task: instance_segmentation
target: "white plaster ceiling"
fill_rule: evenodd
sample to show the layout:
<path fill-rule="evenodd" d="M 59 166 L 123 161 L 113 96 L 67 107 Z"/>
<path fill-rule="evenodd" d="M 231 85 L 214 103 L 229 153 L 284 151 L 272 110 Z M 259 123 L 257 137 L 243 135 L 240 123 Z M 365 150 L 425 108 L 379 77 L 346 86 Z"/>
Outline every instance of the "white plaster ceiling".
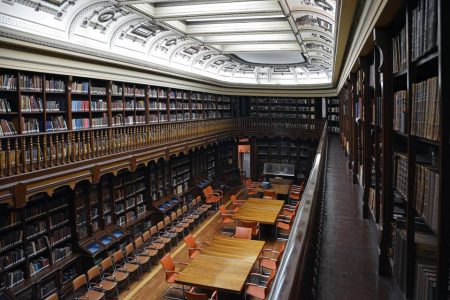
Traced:
<path fill-rule="evenodd" d="M 336 0 L 189 0 L 95 1 L 79 0 L 0 0 L 0 35 L 39 43 L 80 52 L 126 60 L 153 68 L 162 67 L 175 73 L 192 74 L 203 78 L 250 85 L 263 84 L 298 85 L 325 84 L 331 83 L 335 53 L 335 36 Z"/>

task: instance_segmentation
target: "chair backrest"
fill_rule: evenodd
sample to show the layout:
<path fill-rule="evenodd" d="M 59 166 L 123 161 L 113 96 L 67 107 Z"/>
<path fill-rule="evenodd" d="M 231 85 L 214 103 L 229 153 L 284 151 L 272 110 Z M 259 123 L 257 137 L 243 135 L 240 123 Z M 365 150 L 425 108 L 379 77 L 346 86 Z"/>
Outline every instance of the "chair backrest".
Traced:
<path fill-rule="evenodd" d="M 187 300 L 208 300 L 208 295 L 204 293 L 197 293 L 192 289 L 189 291 L 185 291 L 184 293 Z"/>
<path fill-rule="evenodd" d="M 187 212 L 188 212 L 188 209 L 187 205 L 183 205 L 182 208 L 182 210 L 183 214 Z"/>
<path fill-rule="evenodd" d="M 165 216 L 167 217 L 164 217 L 164 225 L 166 226 L 170 225 L 171 221 L 169 216 Z"/>
<path fill-rule="evenodd" d="M 279 260 L 283 254 L 286 246 L 285 243 L 282 243 L 278 250 L 279 253 L 277 259 Z"/>
<path fill-rule="evenodd" d="M 172 212 L 170 216 L 171 222 L 174 222 L 177 218 L 177 214 L 174 212 Z"/>
<path fill-rule="evenodd" d="M 145 231 L 142 236 L 142 237 L 141 241 L 144 243 L 148 242 L 151 238 L 151 236 L 150 231 Z M 156 228 L 155 229 L 156 231 Z"/>
<path fill-rule="evenodd" d="M 188 234 L 190 235 L 187 235 L 184 239 L 185 242 L 189 249 L 190 248 L 195 248 L 197 247 L 196 244 L 194 237 L 193 238 L 192 234 Z"/>
<path fill-rule="evenodd" d="M 108 272 L 113 266 L 113 262 L 111 257 L 108 257 L 106 258 L 100 262 L 100 264 L 102 272 Z"/>
<path fill-rule="evenodd" d="M 151 236 L 155 235 L 158 231 L 159 227 L 155 226 L 152 226 L 149 231 L 150 232 L 150 236 Z"/>
<path fill-rule="evenodd" d="M 134 255 L 134 247 L 132 243 L 128 244 L 125 248 L 125 256 L 127 257 L 132 255 L 133 253 Z"/>
<path fill-rule="evenodd" d="M 54 293 L 50 295 L 43 300 L 59 300 L 58 294 L 56 293 Z"/>
<path fill-rule="evenodd" d="M 231 195 L 230 199 L 231 199 L 233 203 L 234 203 L 238 200 L 236 195 Z"/>
<path fill-rule="evenodd" d="M 183 214 L 182 210 L 180 207 L 178 210 L 177 208 L 176 215 L 177 217 L 181 217 Z"/>
<path fill-rule="evenodd" d="M 157 226 L 157 230 L 160 231 L 164 229 L 165 228 L 164 223 L 165 222 L 162 221 L 158 222 L 156 226 Z"/>
<path fill-rule="evenodd" d="M 220 211 L 222 215 L 227 214 L 227 213 L 226 209 L 224 205 L 220 205 L 219 207 L 219 211 Z"/>
<path fill-rule="evenodd" d="M 114 252 L 113 257 L 114 263 L 118 263 L 122 262 L 124 258 L 122 250 L 117 250 L 119 251 Z"/>
<path fill-rule="evenodd" d="M 276 193 L 275 191 L 267 190 L 268 191 L 264 191 L 264 196 L 267 197 L 271 197 L 273 199 L 277 198 L 276 197 Z"/>
<path fill-rule="evenodd" d="M 99 277 L 100 277 L 100 268 L 96 265 L 95 265 L 87 271 L 87 279 L 89 282 Z"/>
<path fill-rule="evenodd" d="M 74 292 L 87 285 L 87 279 L 85 274 L 83 274 L 79 276 L 72 281 L 73 290 Z"/>
<path fill-rule="evenodd" d="M 252 228 L 243 227 L 237 226 L 235 230 L 235 233 L 234 237 L 240 239 L 248 239 L 250 240 L 252 236 Z"/>
<path fill-rule="evenodd" d="M 142 250 L 144 246 L 143 238 L 141 237 L 137 237 L 139 238 L 136 238 L 134 242 L 135 246 L 135 249 L 140 250 Z"/>
<path fill-rule="evenodd" d="M 197 196 L 195 199 L 196 201 L 195 205 L 199 205 L 202 201 L 202 200 L 201 196 Z"/>
<path fill-rule="evenodd" d="M 168 253 L 160 260 L 161 264 L 163 267 L 165 271 L 174 271 L 175 269 L 175 265 L 172 256 Z"/>
<path fill-rule="evenodd" d="M 204 188 L 203 191 L 204 196 L 207 198 L 211 197 L 210 196 L 210 193 L 208 189 L 209 188 Z"/>
<path fill-rule="evenodd" d="M 258 224 L 257 222 L 241 221 L 240 220 L 239 225 L 240 227 L 244 227 L 248 228 L 255 229 L 257 228 Z"/>

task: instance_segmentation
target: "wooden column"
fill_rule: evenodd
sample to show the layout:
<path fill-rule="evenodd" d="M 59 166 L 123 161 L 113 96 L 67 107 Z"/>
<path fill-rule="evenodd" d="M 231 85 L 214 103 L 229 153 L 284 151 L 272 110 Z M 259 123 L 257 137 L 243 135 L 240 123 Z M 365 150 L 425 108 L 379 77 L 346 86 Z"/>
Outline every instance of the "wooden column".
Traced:
<path fill-rule="evenodd" d="M 440 126 L 440 155 L 439 159 L 440 163 L 439 174 L 440 172 L 439 193 L 439 201 L 438 230 L 437 234 L 438 240 L 438 259 L 439 263 L 437 267 L 437 299 L 444 300 L 448 299 L 448 294 L 450 243 L 450 172 L 450 158 L 449 160 L 450 146 L 449 142 L 450 128 L 449 120 L 450 112 L 450 59 L 449 54 L 450 48 L 450 44 L 448 36 L 448 30 L 450 27 L 450 1 L 446 0 L 440 0 L 438 6 L 438 24 L 439 58 L 439 84 Z"/>
<path fill-rule="evenodd" d="M 374 151 L 375 179 L 375 201 L 376 205 L 375 216 L 376 223 L 380 223 L 380 179 L 381 174 L 380 163 L 381 158 L 380 151 L 380 125 L 378 122 L 379 116 L 377 115 L 382 112 L 375 108 L 375 120 L 374 141 L 375 147 Z M 381 94 L 380 85 L 380 79 L 379 72 L 375 71 L 375 78 L 374 95 L 375 107 L 377 107 L 379 99 Z M 377 69 L 380 65 L 380 54 L 377 47 L 375 47 L 374 52 L 374 68 Z"/>
<path fill-rule="evenodd" d="M 358 159 L 358 139 L 359 131 L 357 127 L 356 121 L 356 117 L 355 104 L 357 100 L 358 96 L 357 95 L 356 88 L 357 76 L 355 72 L 350 74 L 351 83 L 350 87 L 351 111 L 352 111 L 350 123 L 351 128 L 352 144 L 351 149 L 353 161 L 353 183 L 356 184 L 358 183 L 358 170 L 359 166 Z"/>
<path fill-rule="evenodd" d="M 370 190 L 371 182 L 371 152 L 372 145 L 370 133 L 371 125 L 371 102 L 369 90 L 369 78 L 370 66 L 369 57 L 360 57 L 360 66 L 363 73 L 363 93 L 361 102 L 363 114 L 362 130 L 363 162 L 363 218 L 369 218 L 369 209 L 368 202 Z"/>
<path fill-rule="evenodd" d="M 382 140 L 384 141 L 382 147 L 382 168 L 383 172 L 382 181 L 381 198 L 382 208 L 381 215 L 383 222 L 383 228 L 381 234 L 379 264 L 379 275 L 390 275 L 392 272 L 389 261 L 389 248 L 391 241 L 391 232 L 393 213 L 393 164 L 392 151 L 393 109 L 393 95 L 392 72 L 392 42 L 389 30 L 385 28 L 375 28 L 373 32 L 374 40 L 382 55 L 383 59 L 378 71 L 383 75 L 380 87 L 383 114 L 382 121 Z"/>

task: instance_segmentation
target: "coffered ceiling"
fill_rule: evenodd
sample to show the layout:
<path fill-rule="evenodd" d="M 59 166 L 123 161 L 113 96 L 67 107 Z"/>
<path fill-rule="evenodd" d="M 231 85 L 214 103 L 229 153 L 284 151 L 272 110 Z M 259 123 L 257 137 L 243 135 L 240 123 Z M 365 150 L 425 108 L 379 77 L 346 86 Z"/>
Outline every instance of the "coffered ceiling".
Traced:
<path fill-rule="evenodd" d="M 153 0 L 119 1 L 55 0 L 0 0 L 0 35 L 85 54 L 110 58 L 145 66 L 152 70 L 162 70 L 211 81 L 247 85 L 320 85 L 329 86 L 333 77 L 336 46 L 336 34 L 339 17 L 339 0 Z"/>

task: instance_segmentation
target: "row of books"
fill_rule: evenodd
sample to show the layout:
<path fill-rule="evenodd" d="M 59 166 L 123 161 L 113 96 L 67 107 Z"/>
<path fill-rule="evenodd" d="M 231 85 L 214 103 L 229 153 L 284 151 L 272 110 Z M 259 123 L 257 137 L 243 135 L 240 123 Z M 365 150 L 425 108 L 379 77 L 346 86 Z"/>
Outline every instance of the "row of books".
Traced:
<path fill-rule="evenodd" d="M 5 286 L 8 288 L 15 286 L 24 281 L 24 274 L 23 270 L 19 269 L 12 272 L 8 272 L 6 277 L 5 280 Z"/>
<path fill-rule="evenodd" d="M 78 118 L 76 119 L 72 119 L 72 129 L 75 130 L 82 129 L 86 129 L 90 128 L 90 122 L 89 118 Z"/>
<path fill-rule="evenodd" d="M 63 211 L 58 213 L 57 213 L 50 216 L 49 222 L 50 228 L 54 228 L 53 227 L 63 223 L 68 220 L 68 215 L 67 211 Z"/>
<path fill-rule="evenodd" d="M 400 72 L 406 69 L 407 65 L 407 49 L 406 44 L 407 46 L 406 37 L 406 27 L 403 27 L 399 33 L 398 35 L 393 38 L 392 37 L 393 55 L 393 72 L 396 73 Z"/>
<path fill-rule="evenodd" d="M 436 262 L 432 260 L 426 259 L 421 259 L 417 261 L 415 271 L 416 269 L 416 274 L 414 292 L 414 300 L 422 300 L 437 299 L 437 285 L 436 280 L 437 276 L 436 271 Z M 450 296 L 450 281 L 449 279 L 448 288 L 448 293 Z"/>
<path fill-rule="evenodd" d="M 149 96 L 153 98 L 159 97 L 163 98 L 161 97 L 167 97 L 167 91 L 162 89 L 150 89 L 149 94 Z"/>
<path fill-rule="evenodd" d="M 151 101 L 153 102 L 150 102 L 149 108 L 152 109 L 167 109 L 167 104 L 164 102 L 157 102 Z"/>
<path fill-rule="evenodd" d="M 1 252 L 22 242 L 23 238 L 23 231 L 21 230 L 15 230 L 13 231 L 9 231 L 4 233 L 0 238 L 0 252 Z"/>
<path fill-rule="evenodd" d="M 42 250 L 50 247 L 50 244 L 47 236 L 42 236 L 39 238 L 34 240 L 27 243 L 26 252 L 28 257 L 34 256 L 36 254 L 42 252 Z"/>
<path fill-rule="evenodd" d="M 21 111 L 24 112 L 42 112 L 43 110 L 43 104 L 41 98 L 37 97 L 33 95 L 30 96 L 26 95 L 21 95 Z"/>
<path fill-rule="evenodd" d="M 88 93 L 89 89 L 89 82 L 80 82 L 74 81 L 73 83 L 72 81 L 71 89 L 72 93 Z"/>
<path fill-rule="evenodd" d="M 0 74 L 1 89 L 10 90 L 16 90 L 17 88 L 17 79 L 15 75 L 9 74 Z"/>
<path fill-rule="evenodd" d="M 438 98 L 438 77 L 432 77 L 425 81 L 412 85 L 412 93 L 411 134 L 431 140 L 436 141 L 439 139 L 439 114 L 440 116 Z"/>
<path fill-rule="evenodd" d="M 438 215 L 439 183 L 439 175 L 437 171 L 430 166 L 418 164 L 416 166 L 415 202 L 414 205 L 418 215 L 422 216 L 429 227 L 436 232 L 437 230 Z"/>
<path fill-rule="evenodd" d="M 65 82 L 62 80 L 57 80 L 51 79 L 49 80 L 45 80 L 45 89 L 46 91 L 57 92 L 65 92 Z"/>
<path fill-rule="evenodd" d="M 11 112 L 11 107 L 8 100 L 5 98 L 0 98 L 0 112 L 4 113 L 8 113 Z"/>
<path fill-rule="evenodd" d="M 15 135 L 17 134 L 17 132 L 13 123 L 13 122 L 4 119 L 0 119 L 0 136 Z"/>
<path fill-rule="evenodd" d="M 52 259 L 54 263 L 56 263 L 61 260 L 68 256 L 72 253 L 72 251 L 71 247 L 67 246 L 66 247 L 58 248 L 57 248 L 52 251 Z"/>
<path fill-rule="evenodd" d="M 17 211 L 12 211 L 8 212 L 2 212 L 2 218 L 0 218 L 0 230 L 7 228 L 16 224 L 21 221 L 21 213 Z"/>
<path fill-rule="evenodd" d="M 38 133 L 40 132 L 40 128 L 38 119 L 34 118 L 27 118 L 21 117 L 20 120 L 22 124 L 22 133 L 25 134 Z"/>
<path fill-rule="evenodd" d="M 46 131 L 49 132 L 68 130 L 67 125 L 65 120 L 62 116 L 58 116 L 56 117 L 51 117 L 49 121 L 48 119 L 46 122 Z"/>
<path fill-rule="evenodd" d="M 303 105 L 310 104 L 314 104 L 316 100 L 312 98 L 310 99 L 303 98 L 299 99 L 295 98 L 251 98 L 251 103 L 267 104 L 278 105 L 284 105 L 303 104 Z"/>
<path fill-rule="evenodd" d="M 406 90 L 402 90 L 397 92 L 394 94 L 394 98 L 393 125 L 393 130 L 397 131 L 401 133 L 406 133 L 406 129 L 407 101 L 407 95 Z"/>
<path fill-rule="evenodd" d="M 328 107 L 328 112 L 333 113 L 339 113 L 339 107 Z"/>
<path fill-rule="evenodd" d="M 42 91 L 43 85 L 43 80 L 42 76 L 36 75 L 20 75 L 19 79 L 20 87 L 25 90 L 36 91 Z"/>
<path fill-rule="evenodd" d="M 408 158 L 406 154 L 400 153 L 396 153 L 394 156 L 394 185 L 395 189 L 399 192 L 404 199 L 407 200 L 408 178 Z"/>
<path fill-rule="evenodd" d="M 47 226 L 46 225 L 46 220 L 43 220 L 29 224 L 26 225 L 25 229 L 25 233 L 27 237 L 27 238 L 31 237 L 36 234 L 39 233 L 46 231 Z"/>
<path fill-rule="evenodd" d="M 106 102 L 101 99 L 97 101 L 91 101 L 91 110 L 94 111 L 104 111 L 108 109 L 108 103 Z"/>
<path fill-rule="evenodd" d="M 74 112 L 83 111 L 88 112 L 89 110 L 89 101 L 87 100 L 73 100 L 72 103 L 72 111 Z"/>
<path fill-rule="evenodd" d="M 113 95 L 122 95 L 123 91 L 123 87 L 121 86 L 115 85 L 117 84 L 112 84 L 112 86 L 111 91 Z"/>
<path fill-rule="evenodd" d="M 62 101 L 60 100 L 47 100 L 46 103 L 46 111 L 61 111 L 61 105 Z"/>
<path fill-rule="evenodd" d="M 412 37 L 411 48 L 412 59 L 413 61 L 420 57 L 426 53 L 437 45 L 437 0 L 419 0 L 416 8 L 412 12 L 412 24 L 411 28 L 412 32 L 411 37 Z"/>
<path fill-rule="evenodd" d="M 105 127 L 109 126 L 108 125 L 108 119 L 106 113 L 104 113 L 103 112 L 102 117 L 92 118 L 92 128 Z"/>
<path fill-rule="evenodd" d="M 40 257 L 36 259 L 29 262 L 29 266 L 30 276 L 34 276 L 35 275 L 41 271 L 46 268 L 50 265 L 49 259 L 44 257 Z"/>
<path fill-rule="evenodd" d="M 69 237 L 70 237 L 71 233 L 70 227 L 69 226 L 65 226 L 52 232 L 51 236 L 49 238 L 50 243 L 52 246 L 60 241 Z"/>
<path fill-rule="evenodd" d="M 10 251 L 4 255 L 0 256 L 0 270 L 3 270 L 12 266 L 24 260 L 24 250 L 21 248 L 20 248 Z"/>
<path fill-rule="evenodd" d="M 91 94 L 94 95 L 106 95 L 106 87 L 101 87 L 91 86 Z"/>

